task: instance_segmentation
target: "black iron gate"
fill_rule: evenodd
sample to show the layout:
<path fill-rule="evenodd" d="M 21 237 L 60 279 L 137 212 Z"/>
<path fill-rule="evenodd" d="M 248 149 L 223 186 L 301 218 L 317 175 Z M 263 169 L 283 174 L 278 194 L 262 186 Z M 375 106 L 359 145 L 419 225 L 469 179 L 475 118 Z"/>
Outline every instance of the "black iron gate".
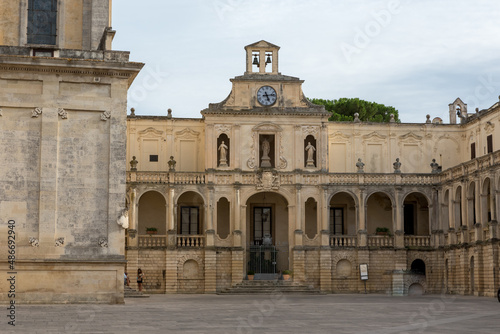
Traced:
<path fill-rule="evenodd" d="M 277 274 L 277 250 L 275 246 L 269 245 L 252 245 L 249 250 L 248 265 L 248 270 L 255 272 L 255 274 Z"/>

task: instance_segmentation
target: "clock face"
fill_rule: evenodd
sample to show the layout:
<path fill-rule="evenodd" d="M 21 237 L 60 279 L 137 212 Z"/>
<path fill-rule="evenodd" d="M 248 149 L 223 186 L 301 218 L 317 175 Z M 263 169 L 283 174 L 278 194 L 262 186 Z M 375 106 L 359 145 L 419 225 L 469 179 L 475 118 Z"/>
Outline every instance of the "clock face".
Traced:
<path fill-rule="evenodd" d="M 261 105 L 265 106 L 269 106 L 273 105 L 276 101 L 277 100 L 277 96 L 276 92 L 272 87 L 268 86 L 263 86 L 258 90 L 257 95 L 257 100 Z"/>

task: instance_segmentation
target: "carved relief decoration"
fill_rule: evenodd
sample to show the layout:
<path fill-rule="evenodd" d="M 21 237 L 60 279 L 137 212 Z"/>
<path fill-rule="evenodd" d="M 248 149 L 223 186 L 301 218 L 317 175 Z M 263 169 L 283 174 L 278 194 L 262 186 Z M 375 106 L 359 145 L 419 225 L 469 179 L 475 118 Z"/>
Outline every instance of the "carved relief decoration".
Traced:
<path fill-rule="evenodd" d="M 103 121 L 107 121 L 111 116 L 111 112 L 109 111 L 104 111 L 101 115 L 101 120 Z"/>
<path fill-rule="evenodd" d="M 278 173 L 275 171 L 263 171 L 257 174 L 257 180 L 256 189 L 259 190 L 266 190 L 264 191 L 273 190 L 278 190 L 280 186 L 280 182 Z"/>
<path fill-rule="evenodd" d="M 319 127 L 317 126 L 302 126 L 302 131 L 304 135 L 304 136 L 311 135 L 312 135 L 316 138 L 317 138 L 319 131 Z"/>
<path fill-rule="evenodd" d="M 62 119 L 67 119 L 67 115 L 68 115 L 67 111 L 66 111 L 62 108 L 58 108 L 58 114 L 61 118 Z"/>
<path fill-rule="evenodd" d="M 60 246 L 64 245 L 65 239 L 64 237 L 59 237 L 61 238 L 57 238 L 55 241 L 55 245 L 56 247 L 60 247 Z"/>
<path fill-rule="evenodd" d="M 410 132 L 409 133 L 399 136 L 399 139 L 403 141 L 409 141 L 413 140 L 416 141 L 420 141 L 424 138 L 423 137 L 415 134 L 416 133 Z"/>
<path fill-rule="evenodd" d="M 108 248 L 108 242 L 106 238 L 100 238 L 98 242 L 99 246 L 103 248 Z"/>
<path fill-rule="evenodd" d="M 250 157 L 247 161 L 247 167 L 251 169 L 254 169 L 256 166 L 255 161 L 256 163 L 255 155 L 256 157 L 255 146 L 255 132 L 253 132 L 252 135 L 252 141 Z"/>
<path fill-rule="evenodd" d="M 330 138 L 333 139 L 334 142 L 343 142 L 345 143 L 350 141 L 350 136 L 349 136 L 344 133 L 340 131 L 336 131 L 336 132 L 330 134 Z"/>
<path fill-rule="evenodd" d="M 38 247 L 39 245 L 39 240 L 33 237 L 31 237 L 30 236 L 29 241 L 30 246 L 34 247 Z"/>
<path fill-rule="evenodd" d="M 149 137 L 152 138 L 161 137 L 163 133 L 163 131 L 158 130 L 151 127 L 149 127 L 144 130 L 139 131 L 138 133 L 139 137 Z M 137 139 L 139 142 L 139 138 Z"/>
<path fill-rule="evenodd" d="M 231 127 L 229 125 L 223 124 L 216 124 L 215 127 L 216 137 L 219 137 L 220 134 L 224 133 L 229 136 L 231 131 Z"/>
<path fill-rule="evenodd" d="M 495 125 L 496 124 L 492 124 L 494 123 L 488 121 L 485 125 L 484 127 L 484 131 L 485 130 L 487 134 L 491 134 L 493 132 Z M 0 111 L 0 117 L 1 115 L 1 109 Z"/>
<path fill-rule="evenodd" d="M 195 131 L 189 128 L 186 128 L 182 130 L 175 133 L 176 139 L 178 138 L 187 139 L 198 139 L 200 134 L 200 132 Z"/>
<path fill-rule="evenodd" d="M 3 116 L 2 111 L 2 109 L 0 109 L 0 116 Z"/>
<path fill-rule="evenodd" d="M 42 114 L 43 109 L 39 107 L 36 107 L 32 112 L 32 116 L 33 118 L 37 118 L 38 116 Z"/>

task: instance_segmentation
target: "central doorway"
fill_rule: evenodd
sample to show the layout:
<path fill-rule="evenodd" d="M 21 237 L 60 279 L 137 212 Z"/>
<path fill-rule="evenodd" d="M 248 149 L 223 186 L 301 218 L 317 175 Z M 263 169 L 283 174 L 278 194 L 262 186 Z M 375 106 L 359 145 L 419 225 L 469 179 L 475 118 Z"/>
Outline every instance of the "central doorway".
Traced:
<path fill-rule="evenodd" d="M 289 269 L 289 245 L 288 241 L 289 237 L 288 220 L 288 203 L 282 195 L 272 192 L 263 192 L 252 195 L 247 201 L 246 232 L 247 257 L 246 261 L 247 265 L 247 270 L 255 272 L 256 278 L 260 276 L 264 279 L 271 279 L 271 276 L 275 275 L 285 270 Z"/>

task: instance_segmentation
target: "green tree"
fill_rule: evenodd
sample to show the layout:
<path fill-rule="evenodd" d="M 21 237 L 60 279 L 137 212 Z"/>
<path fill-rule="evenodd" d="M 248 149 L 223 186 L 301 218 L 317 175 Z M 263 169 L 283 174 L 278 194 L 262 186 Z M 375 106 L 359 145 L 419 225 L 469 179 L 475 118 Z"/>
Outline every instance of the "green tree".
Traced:
<path fill-rule="evenodd" d="M 354 113 L 358 113 L 360 121 L 375 122 L 390 122 L 390 115 L 393 114 L 396 122 L 400 122 L 398 111 L 394 107 L 367 101 L 356 98 L 341 98 L 337 100 L 327 100 L 314 98 L 309 100 L 315 104 L 324 105 L 326 110 L 332 114 L 329 119 L 329 121 L 354 121 Z"/>

